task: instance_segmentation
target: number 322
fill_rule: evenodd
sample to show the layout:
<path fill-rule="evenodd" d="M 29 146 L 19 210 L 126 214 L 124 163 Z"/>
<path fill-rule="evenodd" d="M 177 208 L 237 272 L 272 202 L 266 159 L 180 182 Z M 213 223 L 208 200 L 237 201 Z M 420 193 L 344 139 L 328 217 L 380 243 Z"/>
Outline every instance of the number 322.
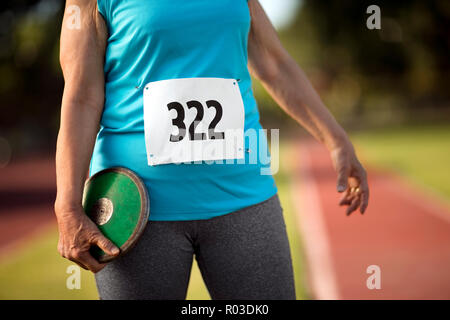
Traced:
<path fill-rule="evenodd" d="M 185 112 L 181 103 L 177 102 L 172 102 L 167 105 L 169 111 L 174 109 L 177 113 L 176 118 L 172 119 L 172 124 L 178 128 L 178 134 L 176 135 L 171 134 L 169 141 L 172 142 L 178 142 L 184 139 L 186 135 Z M 207 140 L 206 133 L 198 132 L 195 131 L 198 124 L 203 120 L 204 114 L 204 107 L 199 101 L 194 100 L 186 102 L 188 109 L 196 109 L 197 113 L 194 120 L 189 127 L 189 140 Z M 220 103 L 215 100 L 208 100 L 206 103 L 207 108 L 214 108 L 217 112 L 209 125 L 208 130 L 208 135 L 209 139 L 225 139 L 225 132 L 216 132 L 215 128 L 222 118 L 223 114 L 223 109 Z"/>

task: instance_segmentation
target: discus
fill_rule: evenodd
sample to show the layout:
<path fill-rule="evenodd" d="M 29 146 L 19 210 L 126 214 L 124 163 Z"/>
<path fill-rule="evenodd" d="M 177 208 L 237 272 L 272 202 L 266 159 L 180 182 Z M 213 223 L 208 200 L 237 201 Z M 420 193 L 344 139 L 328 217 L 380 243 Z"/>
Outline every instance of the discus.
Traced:
<path fill-rule="evenodd" d="M 91 247 L 90 251 L 93 257 L 102 263 L 110 261 L 128 252 L 135 244 L 143 232 L 149 217 L 149 200 L 146 187 L 140 178 L 132 171 L 126 168 L 118 167 L 103 170 L 98 172 L 88 179 L 85 184 L 82 203 L 85 212 L 89 217 L 97 226 L 104 236 L 114 243 L 120 250 L 119 256 L 113 256 L 109 255 L 95 245 Z"/>

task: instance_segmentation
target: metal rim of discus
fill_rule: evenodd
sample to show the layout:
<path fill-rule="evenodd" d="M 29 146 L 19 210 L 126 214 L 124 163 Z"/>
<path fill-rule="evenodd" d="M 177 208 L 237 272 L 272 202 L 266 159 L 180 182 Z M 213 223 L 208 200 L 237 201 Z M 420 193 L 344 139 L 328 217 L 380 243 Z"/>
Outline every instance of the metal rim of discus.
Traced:
<path fill-rule="evenodd" d="M 137 187 L 141 200 L 141 204 L 140 217 L 139 221 L 134 230 L 132 234 L 120 247 L 120 255 L 124 254 L 134 247 L 138 239 L 142 234 L 145 228 L 148 221 L 149 215 L 149 201 L 148 192 L 146 187 L 142 180 L 131 170 L 127 168 L 123 167 L 114 167 L 105 169 L 98 172 L 91 176 L 85 183 L 85 190 L 91 182 L 99 176 L 108 173 L 112 173 L 123 174 L 132 180 Z M 118 256 L 111 256 L 106 253 L 97 259 L 101 263 L 105 263 L 110 261 L 116 258 Z"/>

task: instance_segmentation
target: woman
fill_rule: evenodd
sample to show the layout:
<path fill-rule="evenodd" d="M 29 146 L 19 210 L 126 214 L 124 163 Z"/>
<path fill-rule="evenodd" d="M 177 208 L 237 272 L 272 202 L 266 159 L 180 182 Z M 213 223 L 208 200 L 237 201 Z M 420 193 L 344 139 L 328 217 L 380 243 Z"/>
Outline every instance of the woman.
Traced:
<path fill-rule="evenodd" d="M 348 215 L 359 207 L 362 214 L 368 205 L 368 189 L 366 175 L 346 134 L 325 107 L 300 68 L 281 45 L 273 28 L 257 0 L 172 0 L 168 1 L 114 0 L 67 0 L 66 6 L 76 5 L 80 8 L 81 28 L 67 27 L 68 19 L 74 19 L 67 13 L 63 22 L 60 59 L 65 80 L 60 129 L 57 146 L 57 196 L 55 207 L 60 233 L 58 249 L 62 255 L 95 273 L 100 299 L 185 299 L 193 256 L 197 259 L 204 280 L 213 299 L 295 299 L 292 265 L 282 212 L 272 176 L 261 174 L 262 164 L 248 162 L 253 147 L 266 145 L 265 137 L 259 136 L 257 142 L 245 140 L 244 152 L 241 144 L 229 140 L 228 129 L 260 132 L 259 115 L 251 88 L 250 71 L 265 87 L 282 108 L 328 148 L 338 174 L 337 190 L 345 193 L 341 203 L 347 205 Z M 150 198 L 150 221 L 141 239 L 133 250 L 106 265 L 100 264 L 89 254 L 90 245 L 97 245 L 109 254 L 117 255 L 120 251 L 103 236 L 83 212 L 81 201 L 84 179 L 89 169 L 91 174 L 112 166 L 126 167 L 136 172 L 146 184 Z M 206 147 L 215 144 L 231 147 L 237 155 L 233 159 L 243 158 L 243 163 L 206 163 L 212 156 L 175 155 L 182 140 L 185 145 Z M 214 92 L 220 99 L 206 101 Z M 197 123 L 187 121 L 188 113 L 196 119 Z M 214 160 L 230 159 L 222 154 Z"/>

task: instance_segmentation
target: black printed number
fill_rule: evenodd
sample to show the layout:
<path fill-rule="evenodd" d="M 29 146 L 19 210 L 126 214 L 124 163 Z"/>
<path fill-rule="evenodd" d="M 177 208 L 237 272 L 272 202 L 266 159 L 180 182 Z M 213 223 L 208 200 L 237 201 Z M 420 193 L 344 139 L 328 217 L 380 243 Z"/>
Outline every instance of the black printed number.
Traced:
<path fill-rule="evenodd" d="M 171 142 L 176 142 L 180 141 L 185 137 L 186 131 L 186 127 L 184 123 L 185 114 L 183 106 L 180 103 L 176 102 L 172 102 L 167 105 L 167 106 L 169 110 L 176 110 L 178 116 L 174 119 L 172 119 L 172 124 L 178 128 L 178 134 L 176 135 L 171 134 L 170 139 Z"/>
<path fill-rule="evenodd" d="M 190 140 L 206 140 L 206 134 L 204 133 L 196 133 L 195 130 L 197 126 L 203 119 L 204 115 L 204 111 L 203 107 L 201 103 L 197 101 L 190 101 L 186 103 L 189 109 L 195 108 L 197 111 L 196 117 L 189 127 Z"/>
<path fill-rule="evenodd" d="M 176 135 L 171 134 L 169 141 L 172 142 L 178 142 L 184 139 L 186 134 L 185 113 L 183 106 L 178 102 L 172 102 L 167 105 L 169 110 L 176 110 L 176 118 L 172 119 L 172 124 L 178 128 L 178 134 Z M 189 109 L 196 109 L 197 113 L 194 120 L 189 127 L 189 140 L 206 140 L 207 138 L 205 133 L 200 133 L 195 131 L 198 125 L 204 119 L 204 106 L 198 101 L 193 100 L 186 103 Z M 225 132 L 216 132 L 215 129 L 217 125 L 221 120 L 223 115 L 223 109 L 220 103 L 215 100 L 208 100 L 206 104 L 208 108 L 214 108 L 217 112 L 208 127 L 208 133 L 209 139 L 225 139 Z"/>
<path fill-rule="evenodd" d="M 224 139 L 225 137 L 225 133 L 223 132 L 215 132 L 215 128 L 221 119 L 223 115 L 223 110 L 221 105 L 218 101 L 212 100 L 210 100 L 206 102 L 207 107 L 211 109 L 211 107 L 216 109 L 216 114 L 214 118 L 211 122 L 208 128 L 208 132 L 210 139 Z"/>

